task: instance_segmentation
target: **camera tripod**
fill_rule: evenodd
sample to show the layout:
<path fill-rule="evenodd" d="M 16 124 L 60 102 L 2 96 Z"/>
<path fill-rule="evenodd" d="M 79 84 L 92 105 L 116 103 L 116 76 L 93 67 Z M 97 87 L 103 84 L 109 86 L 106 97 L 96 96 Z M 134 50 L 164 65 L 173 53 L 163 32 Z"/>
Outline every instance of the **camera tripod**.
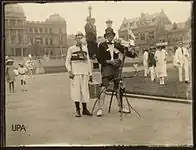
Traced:
<path fill-rule="evenodd" d="M 130 103 L 129 104 L 128 98 L 126 92 L 127 94 L 127 91 L 125 87 L 125 85 L 122 78 L 122 69 L 124 65 L 125 59 L 126 50 L 125 48 L 124 53 L 121 65 L 119 68 L 119 70 L 118 77 L 111 80 L 104 88 L 100 93 L 93 106 L 91 113 L 92 114 L 95 108 L 96 104 L 100 101 L 100 97 L 103 92 L 107 91 L 109 86 L 112 82 L 114 83 L 112 92 L 109 105 L 108 113 L 110 113 L 112 103 L 114 95 L 116 96 L 120 109 L 119 111 L 120 113 L 120 120 L 123 120 L 123 97 L 125 97 L 128 107 L 129 111 L 130 112 L 124 114 L 126 115 L 130 113 L 131 113 L 131 109 L 135 112 L 136 112 L 139 117 L 141 117 L 141 115 L 134 109 Z"/>

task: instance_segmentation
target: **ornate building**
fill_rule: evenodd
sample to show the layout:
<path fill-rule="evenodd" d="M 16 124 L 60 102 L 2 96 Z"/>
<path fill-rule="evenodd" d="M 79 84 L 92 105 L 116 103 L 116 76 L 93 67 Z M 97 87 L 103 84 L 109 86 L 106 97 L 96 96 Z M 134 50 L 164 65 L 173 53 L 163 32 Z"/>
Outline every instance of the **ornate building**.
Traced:
<path fill-rule="evenodd" d="M 181 23 L 175 24 L 177 23 L 172 24 L 163 10 L 161 10 L 161 12 L 153 14 L 148 14 L 142 13 L 140 17 L 129 19 L 124 18 L 119 30 L 119 37 L 128 40 L 128 29 L 130 28 L 133 32 L 136 38 L 135 43 L 137 45 L 142 48 L 157 43 L 155 42 L 159 42 L 163 41 L 167 42 L 171 45 L 173 45 L 180 40 L 183 40 L 188 39 L 188 30 L 190 30 L 190 19 L 185 23 Z"/>
<path fill-rule="evenodd" d="M 60 15 L 56 14 L 49 16 L 49 18 L 42 22 L 27 21 L 25 15 L 25 14 L 22 8 L 19 4 L 8 4 L 6 5 L 5 6 L 5 51 L 6 55 L 17 56 L 26 56 L 30 53 L 34 54 L 35 55 L 43 55 L 44 53 L 49 55 L 58 56 L 62 55 L 66 53 L 68 47 L 67 43 L 67 39 L 66 22 Z"/>

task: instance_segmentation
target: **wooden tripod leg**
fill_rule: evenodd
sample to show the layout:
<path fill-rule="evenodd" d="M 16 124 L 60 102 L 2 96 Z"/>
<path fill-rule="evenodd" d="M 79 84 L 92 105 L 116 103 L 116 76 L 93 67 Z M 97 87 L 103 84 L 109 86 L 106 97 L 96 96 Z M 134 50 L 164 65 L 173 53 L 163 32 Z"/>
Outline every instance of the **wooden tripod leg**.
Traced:
<path fill-rule="evenodd" d="M 135 110 L 130 103 L 129 104 L 128 98 L 126 94 L 126 91 L 125 94 L 126 99 L 129 109 L 129 110 L 133 109 L 133 111 L 135 111 L 140 118 L 141 116 L 138 111 Z M 130 111 L 130 112 L 131 112 L 132 111 Z"/>
<path fill-rule="evenodd" d="M 114 94 L 115 87 L 113 87 L 113 89 L 111 97 L 109 106 L 108 113 L 110 113 L 111 109 L 112 102 Z"/>
<path fill-rule="evenodd" d="M 120 104 L 119 103 L 120 111 L 120 119 L 122 122 L 123 118 L 123 109 L 122 98 L 121 91 L 122 93 L 120 86 L 118 89 L 118 94 L 117 98 L 118 96 L 118 101 Z"/>
<path fill-rule="evenodd" d="M 101 98 L 97 98 L 91 111 L 91 114 L 93 114 L 94 109 L 97 103 L 100 99 Z"/>

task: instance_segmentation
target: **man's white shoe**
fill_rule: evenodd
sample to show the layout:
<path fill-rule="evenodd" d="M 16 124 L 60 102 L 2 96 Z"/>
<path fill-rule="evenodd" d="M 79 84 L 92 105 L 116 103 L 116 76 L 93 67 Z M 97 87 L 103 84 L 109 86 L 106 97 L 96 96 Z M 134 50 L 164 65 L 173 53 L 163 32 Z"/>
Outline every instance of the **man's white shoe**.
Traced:
<path fill-rule="evenodd" d="M 123 113 L 130 113 L 130 111 L 128 109 L 124 108 L 122 110 Z M 121 112 L 120 107 L 118 108 L 119 110 L 119 112 Z"/>
<path fill-rule="evenodd" d="M 103 116 L 103 110 L 101 109 L 100 108 L 97 112 L 97 117 L 99 117 Z"/>

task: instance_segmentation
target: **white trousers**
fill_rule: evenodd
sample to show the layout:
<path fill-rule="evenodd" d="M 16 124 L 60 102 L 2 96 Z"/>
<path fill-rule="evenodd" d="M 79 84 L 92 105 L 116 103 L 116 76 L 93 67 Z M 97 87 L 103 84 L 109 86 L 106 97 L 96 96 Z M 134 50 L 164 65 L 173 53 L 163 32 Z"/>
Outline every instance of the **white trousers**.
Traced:
<path fill-rule="evenodd" d="M 184 68 L 185 77 L 185 81 L 189 81 L 189 69 L 188 65 L 184 65 L 183 63 L 183 66 L 178 66 L 179 80 L 181 83 L 183 80 L 183 76 L 182 78 L 183 70 Z"/>
<path fill-rule="evenodd" d="M 148 66 L 144 66 L 144 75 L 146 78 L 149 72 Z"/>
<path fill-rule="evenodd" d="M 71 99 L 76 102 L 85 102 L 83 103 L 89 102 L 90 97 L 89 96 L 89 89 L 88 84 L 89 76 L 87 75 L 75 75 L 73 79 L 71 79 Z"/>
<path fill-rule="evenodd" d="M 153 66 L 149 68 L 151 79 L 151 81 L 154 81 L 156 75 L 155 71 L 155 67 Z"/>

